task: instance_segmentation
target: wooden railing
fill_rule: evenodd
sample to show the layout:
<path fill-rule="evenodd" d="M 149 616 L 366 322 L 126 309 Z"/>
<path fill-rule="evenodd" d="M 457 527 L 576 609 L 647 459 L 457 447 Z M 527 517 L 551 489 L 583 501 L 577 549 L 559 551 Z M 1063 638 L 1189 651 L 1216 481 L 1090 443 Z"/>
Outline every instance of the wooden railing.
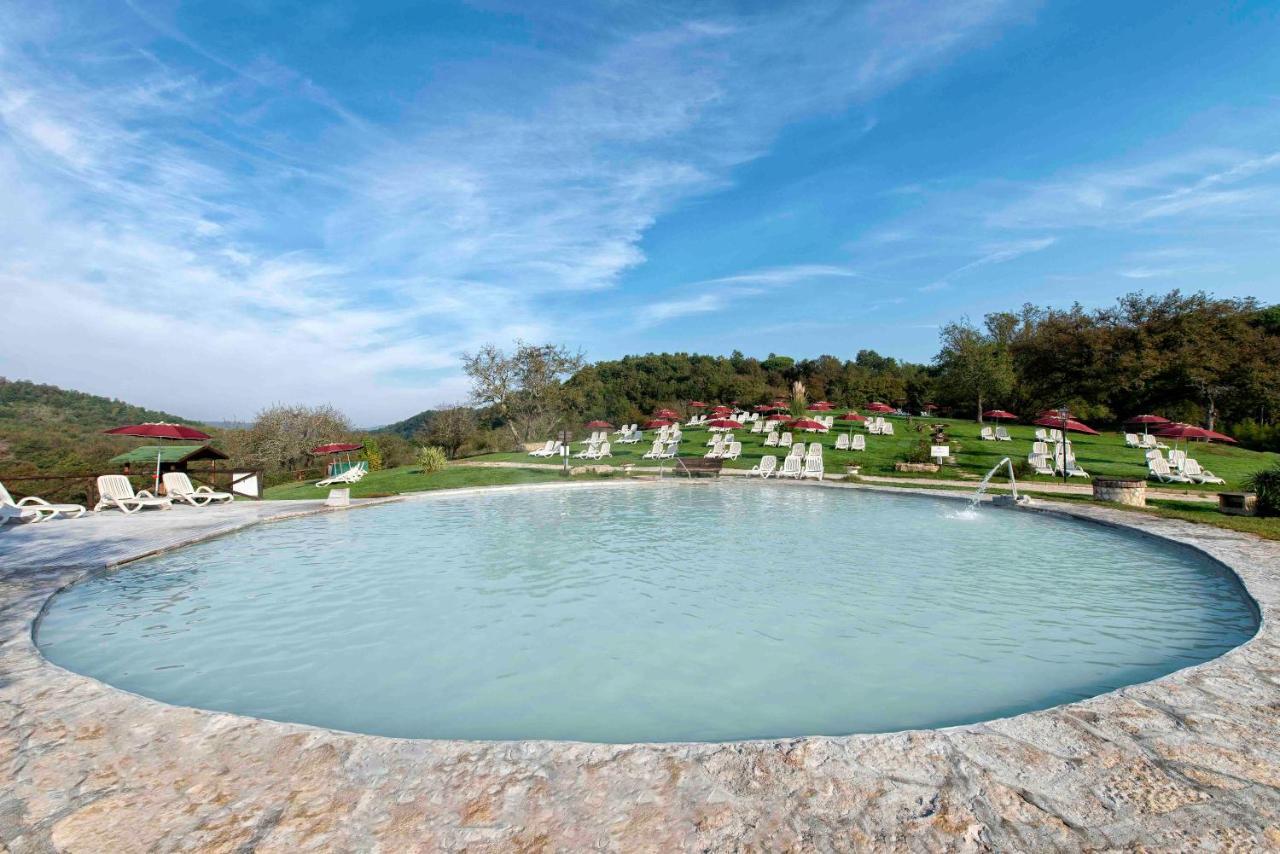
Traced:
<path fill-rule="evenodd" d="M 4 484 L 16 501 L 31 494 L 57 503 L 72 502 L 91 507 L 98 501 L 96 478 L 102 475 L 123 473 L 118 470 L 52 474 L 0 474 L 0 483 Z M 239 469 L 188 469 L 186 473 L 196 485 L 207 485 L 216 490 L 231 492 L 237 496 L 259 501 L 262 497 L 264 470 L 243 468 Z M 137 490 L 153 490 L 155 486 L 154 472 L 133 472 L 126 475 Z M 256 490 L 248 490 L 255 483 Z"/>

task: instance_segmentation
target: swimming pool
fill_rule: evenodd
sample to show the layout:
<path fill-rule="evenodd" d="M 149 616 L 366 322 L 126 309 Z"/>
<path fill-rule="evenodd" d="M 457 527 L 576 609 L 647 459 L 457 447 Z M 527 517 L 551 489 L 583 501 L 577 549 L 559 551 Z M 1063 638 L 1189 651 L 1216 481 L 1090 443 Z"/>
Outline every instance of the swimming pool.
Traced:
<path fill-rule="evenodd" d="M 356 512 L 319 515 L 262 526 L 136 563 L 78 585 L 54 597 L 38 629 L 37 642 L 51 661 L 133 692 L 171 703 L 374 734 L 423 738 L 556 739 L 611 742 L 717 740 L 882 731 L 972 722 L 1078 700 L 1216 657 L 1253 635 L 1257 614 L 1235 575 L 1194 551 L 1128 532 L 1062 518 L 987 509 L 967 515 L 946 499 L 727 481 L 508 490 L 429 497 Z"/>

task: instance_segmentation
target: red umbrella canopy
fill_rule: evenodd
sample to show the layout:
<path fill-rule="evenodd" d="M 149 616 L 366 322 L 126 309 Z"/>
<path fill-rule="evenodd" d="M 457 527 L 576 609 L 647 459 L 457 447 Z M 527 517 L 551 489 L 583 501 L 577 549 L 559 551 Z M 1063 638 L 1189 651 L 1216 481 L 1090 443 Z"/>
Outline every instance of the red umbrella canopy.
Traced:
<path fill-rule="evenodd" d="M 707 408 L 708 404 L 704 402 L 698 401 L 692 401 L 687 405 L 692 408 Z"/>
<path fill-rule="evenodd" d="M 717 405 L 710 410 L 714 413 L 722 412 L 725 413 L 732 412 L 731 407 L 724 405 Z"/>
<path fill-rule="evenodd" d="M 758 405 L 752 408 L 755 412 L 762 413 L 772 411 L 775 407 L 771 405 Z"/>
<path fill-rule="evenodd" d="M 882 402 L 875 401 L 870 404 L 866 407 L 870 412 L 887 413 L 894 411 L 892 407 Z"/>
<path fill-rule="evenodd" d="M 839 417 L 839 420 L 852 421 L 865 421 L 868 419 L 854 411 L 850 411 Z"/>
<path fill-rule="evenodd" d="M 1017 416 L 1014 414 L 1004 410 L 996 409 L 992 409 L 983 413 L 983 417 L 986 418 L 996 420 L 1017 420 Z"/>
<path fill-rule="evenodd" d="M 593 420 L 585 425 L 586 428 L 612 428 L 613 426 L 610 422 L 602 420 Z"/>
<path fill-rule="evenodd" d="M 670 409 L 659 409 L 654 414 L 655 419 L 675 419 L 680 417 L 678 413 Z"/>
<path fill-rule="evenodd" d="M 1149 414 L 1143 414 L 1129 418 L 1124 421 L 1125 424 L 1166 424 L 1173 423 L 1168 419 L 1157 415 Z"/>
<path fill-rule="evenodd" d="M 149 422 L 141 424 L 124 426 L 102 431 L 107 434 L 149 438 L 171 439 L 178 440 L 210 440 L 211 436 L 193 428 L 183 425 L 164 422 Z"/>
<path fill-rule="evenodd" d="M 812 430 L 826 429 L 826 425 L 820 422 L 810 419 L 800 418 L 789 421 L 787 427 L 798 429 L 814 429 Z"/>
<path fill-rule="evenodd" d="M 808 410 L 813 411 L 828 411 L 834 408 L 832 404 L 826 401 L 820 401 L 807 406 Z"/>
<path fill-rule="evenodd" d="M 644 424 L 644 429 L 653 429 L 670 426 L 674 423 L 667 419 L 658 418 L 660 419 L 651 420 Z"/>
<path fill-rule="evenodd" d="M 328 455 L 332 454 L 353 452 L 363 449 L 364 445 L 356 443 L 329 443 L 310 448 L 309 453 L 313 455 Z"/>
<path fill-rule="evenodd" d="M 923 409 L 927 411 L 933 411 L 939 409 L 939 406 L 933 403 L 923 403 Z"/>
<path fill-rule="evenodd" d="M 1184 439 L 1204 439 L 1210 441 L 1224 441 L 1235 443 L 1234 439 L 1223 434 L 1193 425 L 1184 423 L 1171 423 L 1155 431 L 1155 435 L 1165 438 Z"/>
<path fill-rule="evenodd" d="M 735 420 L 721 418 L 710 421 L 705 426 L 722 429 L 740 429 L 743 425 Z"/>
<path fill-rule="evenodd" d="M 1089 435 L 1100 435 L 1097 431 L 1081 422 L 1069 418 L 1064 421 L 1060 416 L 1055 415 L 1053 416 L 1043 417 L 1039 418 L 1033 422 L 1035 425 L 1082 433 Z"/>

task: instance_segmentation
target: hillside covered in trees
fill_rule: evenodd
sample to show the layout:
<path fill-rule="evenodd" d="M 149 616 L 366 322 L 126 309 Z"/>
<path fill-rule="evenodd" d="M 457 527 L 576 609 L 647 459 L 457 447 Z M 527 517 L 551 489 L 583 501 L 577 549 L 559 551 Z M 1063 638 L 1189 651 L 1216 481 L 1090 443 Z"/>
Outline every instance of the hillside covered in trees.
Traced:
<path fill-rule="evenodd" d="M 165 421 L 198 425 L 179 416 L 130 404 L 114 399 L 32 382 L 10 380 L 0 377 L 0 464 L 6 471 L 68 471 L 99 466 L 106 459 L 137 444 L 137 440 L 102 435 L 102 431 L 122 425 L 152 421 Z"/>

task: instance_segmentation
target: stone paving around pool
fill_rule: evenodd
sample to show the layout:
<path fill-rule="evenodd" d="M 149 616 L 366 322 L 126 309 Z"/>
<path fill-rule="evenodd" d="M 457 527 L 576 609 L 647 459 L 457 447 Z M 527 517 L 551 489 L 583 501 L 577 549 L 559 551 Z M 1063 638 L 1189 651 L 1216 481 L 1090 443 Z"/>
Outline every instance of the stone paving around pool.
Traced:
<path fill-rule="evenodd" d="M 576 743 L 411 741 L 353 734 L 164 705 L 60 669 L 42 658 L 33 642 L 32 625 L 51 593 L 107 565 L 266 520 L 321 510 L 316 502 L 261 503 L 0 527 L 0 852 L 583 850 L 1067 850 L 1123 848 L 1235 850 L 1280 850 L 1280 638 L 1275 629 L 1280 597 L 1280 545 L 1220 529 L 1095 507 L 1036 504 L 1039 512 L 1058 512 L 1158 535 L 1199 548 L 1238 572 L 1264 618 L 1257 637 L 1217 660 L 1086 701 L 1000 720 L 942 730 L 714 744 L 604 745 Z M 867 488 L 810 482 L 782 488 Z"/>

